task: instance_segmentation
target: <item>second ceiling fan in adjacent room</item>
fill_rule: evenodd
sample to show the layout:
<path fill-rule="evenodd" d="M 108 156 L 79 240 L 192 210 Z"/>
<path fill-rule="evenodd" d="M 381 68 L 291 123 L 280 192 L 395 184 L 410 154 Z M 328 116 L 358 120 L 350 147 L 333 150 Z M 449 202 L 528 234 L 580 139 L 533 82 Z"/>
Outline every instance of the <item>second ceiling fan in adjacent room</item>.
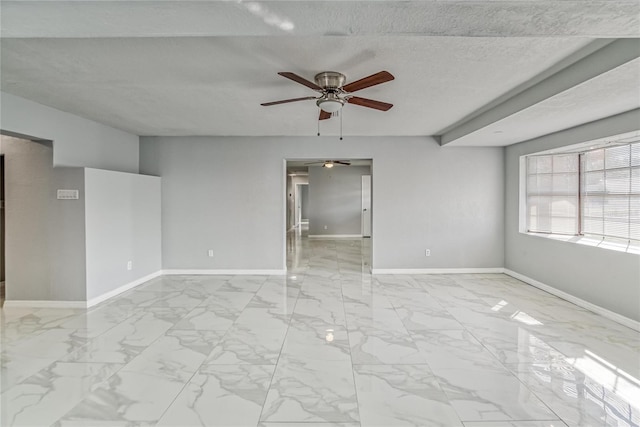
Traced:
<path fill-rule="evenodd" d="M 336 165 L 350 166 L 351 162 L 349 161 L 337 160 L 325 160 L 327 161 L 322 161 L 306 163 L 304 164 L 308 166 L 315 165 L 319 165 L 321 164 L 323 168 L 332 168 Z"/>

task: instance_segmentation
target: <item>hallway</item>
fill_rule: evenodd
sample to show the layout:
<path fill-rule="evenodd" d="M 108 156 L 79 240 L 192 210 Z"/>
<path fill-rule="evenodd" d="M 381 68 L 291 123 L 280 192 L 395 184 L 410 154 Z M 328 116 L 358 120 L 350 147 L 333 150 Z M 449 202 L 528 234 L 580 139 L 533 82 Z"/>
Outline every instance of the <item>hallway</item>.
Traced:
<path fill-rule="evenodd" d="M 2 426 L 261 426 L 266 427 L 447 426 L 483 427 L 634 426 L 640 425 L 640 334 L 502 274 L 370 276 L 371 240 L 310 240 L 298 230 L 287 235 L 288 276 L 162 276 L 89 310 L 57 309 L 2 309 Z"/>

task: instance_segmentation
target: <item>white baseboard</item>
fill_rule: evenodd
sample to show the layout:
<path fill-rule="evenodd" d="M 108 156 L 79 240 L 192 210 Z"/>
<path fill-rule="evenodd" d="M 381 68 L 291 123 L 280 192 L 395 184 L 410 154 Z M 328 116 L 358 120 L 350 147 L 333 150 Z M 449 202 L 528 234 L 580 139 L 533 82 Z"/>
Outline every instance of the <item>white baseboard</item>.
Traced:
<path fill-rule="evenodd" d="M 634 320 L 594 304 L 545 284 L 529 277 L 508 269 L 504 269 L 504 273 L 523 282 L 563 299 L 586 309 L 618 323 L 638 331 L 640 331 L 640 322 Z"/>
<path fill-rule="evenodd" d="M 309 239 L 325 239 L 329 240 L 334 239 L 361 239 L 363 236 L 360 234 L 328 234 L 326 235 L 308 235 Z"/>
<path fill-rule="evenodd" d="M 159 270 L 153 273 L 135 280 L 110 291 L 98 296 L 91 299 L 87 301 L 85 306 L 88 308 L 98 304 L 104 301 L 140 285 L 154 278 L 158 277 L 162 275 L 162 271 Z"/>
<path fill-rule="evenodd" d="M 480 274 L 503 273 L 504 269 L 500 267 L 495 268 L 436 268 L 414 269 L 372 269 L 372 274 L 377 275 L 393 275 L 416 274 Z"/>
<path fill-rule="evenodd" d="M 250 269 L 246 270 L 234 269 L 169 269 L 167 270 L 162 270 L 162 275 L 286 275 L 287 273 L 286 269 Z"/>
<path fill-rule="evenodd" d="M 5 300 L 3 307 L 6 308 L 26 307 L 31 308 L 87 308 L 87 303 L 84 301 L 63 301 L 41 300 Z"/>

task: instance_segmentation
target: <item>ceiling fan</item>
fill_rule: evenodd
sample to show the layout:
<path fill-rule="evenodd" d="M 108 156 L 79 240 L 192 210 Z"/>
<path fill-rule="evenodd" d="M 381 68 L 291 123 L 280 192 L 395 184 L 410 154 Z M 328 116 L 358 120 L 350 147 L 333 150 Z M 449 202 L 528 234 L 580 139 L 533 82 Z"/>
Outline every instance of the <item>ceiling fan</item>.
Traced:
<path fill-rule="evenodd" d="M 326 71 L 317 74 L 314 79 L 314 83 L 292 72 L 279 72 L 278 74 L 282 76 L 319 92 L 319 97 L 311 96 L 264 103 L 260 104 L 263 106 L 269 106 L 306 100 L 316 100 L 316 103 L 320 110 L 319 120 L 325 120 L 331 118 L 333 114 L 341 110 L 345 103 L 353 104 L 382 111 L 386 111 L 393 107 L 393 104 L 383 102 L 355 96 L 352 93 L 366 88 L 390 81 L 395 77 L 385 70 L 345 85 L 346 79 L 345 75 L 338 72 Z"/>
<path fill-rule="evenodd" d="M 347 161 L 333 160 L 325 160 L 327 161 L 323 161 L 315 162 L 305 163 L 305 165 L 311 165 L 322 164 L 322 167 L 327 168 L 331 168 L 335 166 L 335 165 L 339 165 L 350 166 L 351 162 Z"/>

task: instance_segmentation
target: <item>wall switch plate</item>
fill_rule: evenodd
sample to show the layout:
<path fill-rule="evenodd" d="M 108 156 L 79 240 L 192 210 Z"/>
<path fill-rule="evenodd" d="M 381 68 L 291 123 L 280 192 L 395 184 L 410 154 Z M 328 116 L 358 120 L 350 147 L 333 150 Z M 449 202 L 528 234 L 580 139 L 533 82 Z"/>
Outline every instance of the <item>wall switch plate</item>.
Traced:
<path fill-rule="evenodd" d="M 213 249 L 209 249 L 208 252 L 208 257 L 213 257 L 214 255 Z"/>
<path fill-rule="evenodd" d="M 128 261 L 127 264 L 127 270 L 132 270 L 132 261 Z"/>
<path fill-rule="evenodd" d="M 328 226 L 326 225 L 324 225 L 324 230 L 327 230 L 328 228 Z"/>
<path fill-rule="evenodd" d="M 58 189 L 57 192 L 57 199 L 60 200 L 75 200 L 79 199 L 79 191 L 77 190 L 63 189 Z"/>
<path fill-rule="evenodd" d="M 432 254 L 431 253 L 430 249 L 426 249 L 425 252 L 425 256 L 428 257 Z"/>

